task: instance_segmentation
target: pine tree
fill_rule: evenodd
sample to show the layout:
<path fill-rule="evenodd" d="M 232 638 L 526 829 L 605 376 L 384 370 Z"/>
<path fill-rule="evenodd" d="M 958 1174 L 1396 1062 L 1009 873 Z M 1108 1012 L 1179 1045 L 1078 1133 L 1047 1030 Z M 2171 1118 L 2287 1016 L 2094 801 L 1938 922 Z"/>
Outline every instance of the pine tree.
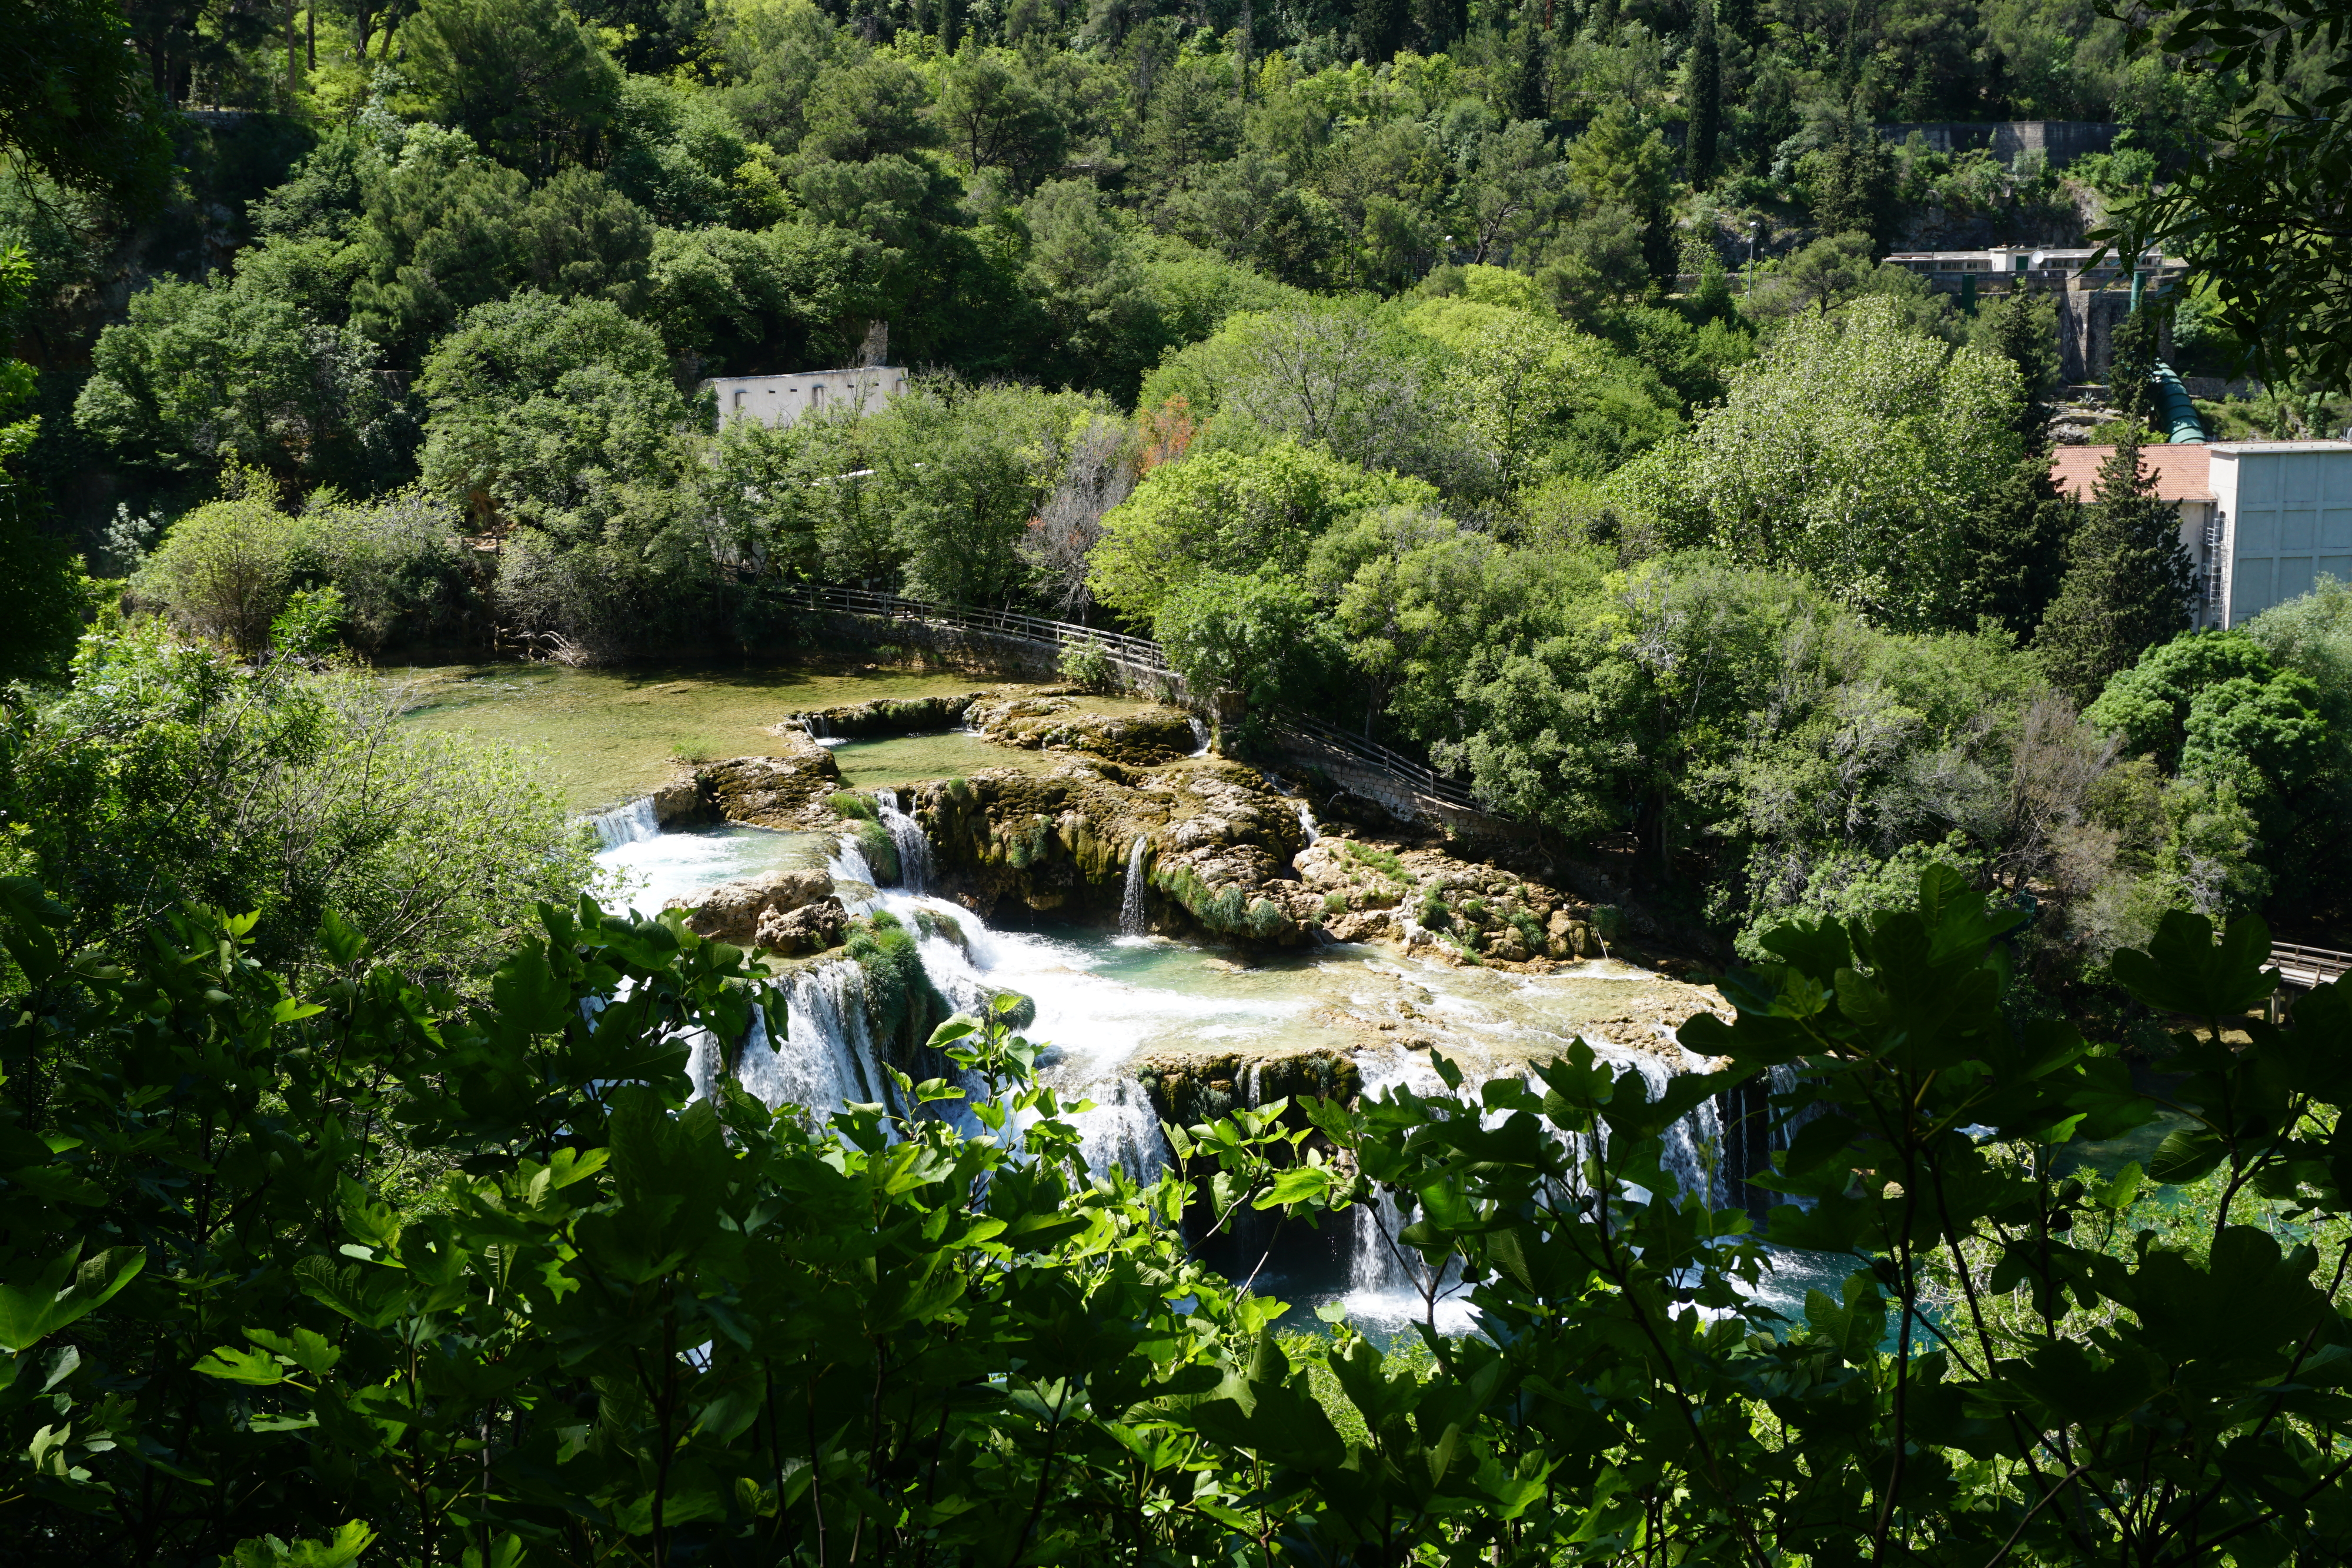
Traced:
<path fill-rule="evenodd" d="M 2019 291 L 1990 301 L 1977 319 L 1975 347 L 2009 360 L 2018 370 L 2021 385 L 2015 418 L 2025 455 L 1999 486 L 1982 497 L 1968 528 L 1966 590 L 1960 599 L 1969 618 L 1989 617 L 2022 638 L 2031 639 L 2061 587 L 2066 570 L 2066 549 L 2078 509 L 2059 495 L 2050 474 L 2049 394 L 2060 379 L 2053 303 L 2050 296 Z"/>
<path fill-rule="evenodd" d="M 2145 423 L 2154 402 L 2153 381 L 2158 352 L 2158 331 L 2154 311 L 2145 305 L 2132 310 L 2113 330 L 2108 380 L 2110 403 L 2130 423 Z"/>
<path fill-rule="evenodd" d="M 1710 184 L 1716 172 L 1722 113 L 1719 51 L 1714 0 L 1699 0 L 1692 50 L 1688 58 L 1685 99 L 1690 115 L 1688 135 L 1690 181 L 1694 187 L 1703 190 Z"/>
<path fill-rule="evenodd" d="M 2068 548 L 2068 569 L 2057 597 L 2042 624 L 2037 640 L 2052 679 L 2084 705 L 2095 699 L 2112 675 L 2135 664 L 2141 653 L 2187 630 L 2192 565 L 2179 538 L 2177 507 L 2157 498 L 2152 479 L 2139 471 L 2142 434 L 2136 424 L 2120 424 L 2116 447 L 2101 468 L 2090 505 Z"/>

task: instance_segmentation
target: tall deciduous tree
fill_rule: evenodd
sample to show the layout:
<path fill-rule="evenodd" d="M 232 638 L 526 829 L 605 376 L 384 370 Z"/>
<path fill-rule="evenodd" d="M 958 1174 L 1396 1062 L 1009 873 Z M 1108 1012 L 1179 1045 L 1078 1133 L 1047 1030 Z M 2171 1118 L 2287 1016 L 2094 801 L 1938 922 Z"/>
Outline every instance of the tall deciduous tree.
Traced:
<path fill-rule="evenodd" d="M 2193 568 L 2179 538 L 2177 506 L 2156 497 L 2154 480 L 2140 469 L 2141 442 L 2137 425 L 2125 422 L 2114 451 L 2101 467 L 2092 501 L 2069 546 L 2067 572 L 2036 639 L 2054 681 L 2086 703 L 2096 697 L 2110 678 L 2136 663 L 2143 653 L 2186 629 Z"/>

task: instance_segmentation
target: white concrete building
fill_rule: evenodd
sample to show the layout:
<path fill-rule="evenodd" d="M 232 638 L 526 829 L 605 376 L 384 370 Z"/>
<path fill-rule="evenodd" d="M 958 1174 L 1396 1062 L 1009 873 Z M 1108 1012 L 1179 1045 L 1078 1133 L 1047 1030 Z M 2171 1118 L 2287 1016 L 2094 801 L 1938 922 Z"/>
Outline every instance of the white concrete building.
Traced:
<path fill-rule="evenodd" d="M 2180 538 L 2197 570 L 2193 623 L 2201 629 L 2238 625 L 2273 606 L 2308 593 L 2322 574 L 2352 582 L 2352 440 L 2157 444 L 2142 448 L 2141 471 L 2152 481 L 2158 496 L 2179 507 Z M 2053 478 L 2060 491 L 2087 500 L 2112 446 L 2061 446 L 2053 455 Z"/>
<path fill-rule="evenodd" d="M 2322 574 L 2352 582 L 2352 441 L 2213 443 L 2208 480 L 2215 496 L 2226 570 L 2218 625 L 2237 625 L 2263 611 L 2309 592 Z"/>
<path fill-rule="evenodd" d="M 808 413 L 849 405 L 861 413 L 874 413 L 908 389 L 908 372 L 903 369 L 879 365 L 776 375 L 715 379 L 703 384 L 715 392 L 720 421 L 751 418 L 772 427 L 792 425 Z"/>

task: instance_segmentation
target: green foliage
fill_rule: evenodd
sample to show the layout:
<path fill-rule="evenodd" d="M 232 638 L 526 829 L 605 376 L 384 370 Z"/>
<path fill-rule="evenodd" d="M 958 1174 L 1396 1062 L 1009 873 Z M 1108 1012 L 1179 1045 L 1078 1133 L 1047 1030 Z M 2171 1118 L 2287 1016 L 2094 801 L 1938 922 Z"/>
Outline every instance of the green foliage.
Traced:
<path fill-rule="evenodd" d="M 1269 567 L 1248 575 L 1213 571 L 1195 576 L 1161 601 L 1152 626 L 1171 667 L 1185 679 L 1187 689 L 1203 698 L 1221 692 L 1239 692 L 1250 708 L 1263 711 L 1283 698 L 1307 695 L 1324 683 L 1334 654 L 1318 605 L 1296 581 Z M 1238 738 L 1223 735 L 1220 719 L 1221 744 Z"/>
<path fill-rule="evenodd" d="M 141 594 L 163 605 L 188 632 L 218 640 L 241 654 L 257 654 L 266 644 L 270 625 L 285 604 L 299 532 L 297 520 L 278 508 L 268 480 L 249 472 L 236 482 L 240 492 L 233 498 L 205 504 L 176 521 L 141 570 L 136 584 Z"/>
<path fill-rule="evenodd" d="M 895 885 L 901 880 L 902 868 L 895 842 L 888 831 L 876 820 L 861 819 L 852 830 L 860 850 L 876 876 L 883 885 Z"/>
<path fill-rule="evenodd" d="M 1663 445 L 1618 478 L 1624 493 L 1669 518 L 1687 508 L 1696 537 L 1759 564 L 1801 571 L 1890 628 L 1922 629 L 1961 620 L 1963 522 L 1976 498 L 1999 486 L 2024 456 L 2016 431 L 2017 376 L 2010 363 L 1964 349 L 1953 352 L 1904 327 L 1884 299 L 1864 298 L 1833 314 L 1792 321 L 1753 364 L 1736 371 L 1726 404 L 1703 413 L 1688 443 Z"/>
<path fill-rule="evenodd" d="M 1069 643 L 1064 646 L 1058 660 L 1058 669 L 1062 680 L 1089 691 L 1105 691 L 1111 688 L 1113 682 L 1113 666 L 1103 643 L 1088 641 Z"/>
<path fill-rule="evenodd" d="M 318 590 L 300 590 L 294 592 L 270 623 L 268 636 L 269 648 L 278 656 L 317 661 L 340 649 L 346 610 L 341 591 L 331 586 Z"/>
<path fill-rule="evenodd" d="M 618 107 L 621 74 L 590 33 L 551 0 L 425 0 L 402 32 L 411 79 L 430 120 L 462 130 L 509 164 L 535 172 L 551 172 L 563 162 L 590 155 Z"/>
<path fill-rule="evenodd" d="M 2101 467 L 2092 499 L 2068 545 L 2068 570 L 2036 641 L 2054 681 L 2083 701 L 2093 701 L 2110 678 L 2132 665 L 2144 652 L 2169 641 L 2188 624 L 2187 601 L 2194 572 L 2178 535 L 2177 506 L 2156 498 L 2154 479 L 2139 468 L 2140 439 L 2137 428 L 2127 421 L 2119 426 L 2116 448 Z"/>
<path fill-rule="evenodd" d="M 31 874 L 73 901 L 72 944 L 126 940 L 185 899 L 247 910 L 257 954 L 306 983 L 329 958 L 311 943 L 331 909 L 390 965 L 439 984 L 472 990 L 538 901 L 573 899 L 594 871 L 560 799 L 507 747 L 411 735 L 397 727 L 397 703 L 371 679 L 352 673 L 310 674 L 290 659 L 244 669 L 216 651 L 178 644 L 152 624 L 139 632 L 92 636 L 77 657 L 71 686 L 12 716 L 0 762 L 11 836 L 0 851 L 0 874 Z"/>
<path fill-rule="evenodd" d="M 2281 381 L 2305 368 L 2333 390 L 2351 385 L 2352 277 L 2334 232 L 2352 158 L 2340 108 L 2352 93 L 2352 59 L 2343 48 L 2342 17 L 2327 5 L 2297 0 L 2277 7 L 2246 5 L 2236 0 L 2162 0 L 2127 13 L 2135 43 L 2155 39 L 2201 92 L 2195 153 L 2161 185 L 2123 204 L 2098 235 L 2130 256 L 2153 244 L 2184 256 L 2214 284 L 2224 320 L 2268 380 Z"/>
<path fill-rule="evenodd" d="M 0 595 L 0 682 L 51 677 L 64 670 L 80 630 L 80 575 L 67 546 L 40 528 L 40 512 L 19 473 L 24 455 L 38 433 L 38 419 L 23 409 L 34 393 L 35 377 L 31 367 L 17 360 L 0 361 L 0 557 L 9 563 Z M 0 248 L 0 321 L 13 320 L 19 313 L 33 276 L 30 261 L 21 246 Z"/>
<path fill-rule="evenodd" d="M 911 1071 L 920 1066 L 916 1053 L 950 1010 L 931 984 L 921 963 L 915 936 L 889 913 L 878 911 L 854 925 L 844 946 L 846 957 L 859 965 L 865 976 L 865 998 L 875 1038 L 885 1044 L 889 1060 Z"/>
<path fill-rule="evenodd" d="M 127 18 L 117 7 L 89 0 L 67 0 L 11 12 L 11 47 L 0 77 L 0 141 L 13 157 L 61 186 L 105 194 L 136 212 L 154 206 L 164 194 L 173 161 L 163 105 L 141 71 L 131 48 Z"/>
<path fill-rule="evenodd" d="M 872 796 L 859 792 L 844 790 L 833 792 L 828 798 L 828 804 L 838 816 L 847 819 L 878 822 L 877 805 Z"/>
<path fill-rule="evenodd" d="M 286 482 L 368 485 L 395 475 L 407 463 L 415 429 L 404 409 L 384 392 L 381 350 L 355 327 L 324 319 L 308 305 L 276 295 L 267 272 L 203 287 L 164 277 L 131 298 L 129 320 L 101 332 L 73 415 L 83 431 L 129 465 L 179 473 L 200 472 L 234 461 L 263 466 Z"/>
<path fill-rule="evenodd" d="M 2331 1493 L 2352 1408 L 2334 1381 L 2345 1206 L 2336 1153 L 2352 1016 L 2333 987 L 2303 998 L 2289 1026 L 2244 1016 L 2271 992 L 2266 930 L 2175 915 L 2114 969 L 2142 1003 L 2181 1023 L 2155 1091 L 2063 1022 L 2010 1019 L 2005 941 L 2020 921 L 1931 866 L 1905 907 L 1770 933 L 1766 964 L 1725 980 L 1734 1021 L 1702 1013 L 1681 1030 L 1720 1070 L 1678 1075 L 1657 1096 L 1580 1042 L 1519 1076 L 1476 1084 L 1434 1056 L 1443 1091 L 1270 1103 L 1165 1133 L 1172 1168 L 1154 1186 L 1084 1166 L 1076 1111 L 1039 1084 L 1010 998 L 915 1037 L 976 1087 L 894 1071 L 878 1103 L 771 1110 L 723 1077 L 689 1102 L 692 1051 L 740 1049 L 759 1011 L 780 1040 L 779 994 L 740 951 L 662 923 L 545 908 L 471 1009 L 406 985 L 335 921 L 321 932 L 339 977 L 306 997 L 251 958 L 243 921 L 172 913 L 124 965 L 67 956 L 68 913 L 23 880 L 0 883 L 11 977 L 0 1171 L 19 1197 L 0 1249 L 9 1377 L 0 1443 L 28 1562 L 110 1561 L 143 1531 L 177 1552 L 244 1562 L 346 1562 L 373 1541 L 398 1557 L 804 1555 L 865 1530 L 878 1557 L 1066 1562 L 1128 1552 L 1305 1563 L 1355 1557 L 1753 1563 L 1769 1550 L 1854 1554 L 1898 1538 L 1947 1560 L 2068 1563 L 2214 1539 L 2339 1554 L 2348 1542 Z M 1379 1197 L 1384 1237 L 1423 1301 L 1417 1346 L 1385 1354 L 1328 1308 L 1328 1337 L 1274 1334 L 1281 1304 L 1234 1289 L 1191 1251 L 1248 1212 L 1349 1224 Z M 1790 1135 L 1750 1187 L 1807 1201 L 1715 1208 L 1665 1135 L 1694 1105 L 1729 1090 L 1756 1094 Z M 2165 1134 L 2145 1169 L 2200 1193 L 2202 1237 L 2153 1224 L 2140 1165 L 2104 1176 L 2085 1159 L 2141 1128 Z M 1843 1274 L 1795 1303 L 1766 1291 L 1792 1249 Z M 139 1484 L 155 1465 L 183 1485 L 237 1478 L 214 1506 L 180 1510 Z M 861 930 L 870 994 L 912 938 L 880 919 Z M 198 1169 L 253 1180 L 224 1223 Z M 1459 1292 L 1483 1332 L 1438 1333 L 1438 1301 Z M 397 1113 L 398 1154 L 370 1132 Z"/>
<path fill-rule="evenodd" d="M 1093 553 L 1089 582 L 1097 600 L 1123 613 L 1149 619 L 1192 579 L 1212 572 L 1243 577 L 1262 566 L 1281 573 L 1296 572 L 1320 535 L 1377 506 L 1424 504 L 1435 498 L 1428 487 L 1411 480 L 1364 473 L 1315 447 L 1285 441 L 1256 454 L 1211 452 L 1152 469 L 1132 497 L 1103 517 L 1103 541 Z"/>

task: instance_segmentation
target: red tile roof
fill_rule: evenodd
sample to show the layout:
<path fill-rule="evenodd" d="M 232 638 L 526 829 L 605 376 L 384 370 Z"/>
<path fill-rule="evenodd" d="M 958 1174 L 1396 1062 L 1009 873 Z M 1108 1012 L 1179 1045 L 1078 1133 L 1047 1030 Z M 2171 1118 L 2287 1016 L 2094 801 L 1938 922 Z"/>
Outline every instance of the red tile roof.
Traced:
<path fill-rule="evenodd" d="M 2212 501 L 2216 498 L 2209 484 L 2209 446 L 2200 444 L 2143 445 L 2139 472 L 2154 480 L 2158 498 L 2173 501 Z M 2051 473 L 2059 493 L 2084 500 L 2093 497 L 2099 470 L 2116 450 L 2112 445 L 2060 445 L 2053 453 Z"/>

